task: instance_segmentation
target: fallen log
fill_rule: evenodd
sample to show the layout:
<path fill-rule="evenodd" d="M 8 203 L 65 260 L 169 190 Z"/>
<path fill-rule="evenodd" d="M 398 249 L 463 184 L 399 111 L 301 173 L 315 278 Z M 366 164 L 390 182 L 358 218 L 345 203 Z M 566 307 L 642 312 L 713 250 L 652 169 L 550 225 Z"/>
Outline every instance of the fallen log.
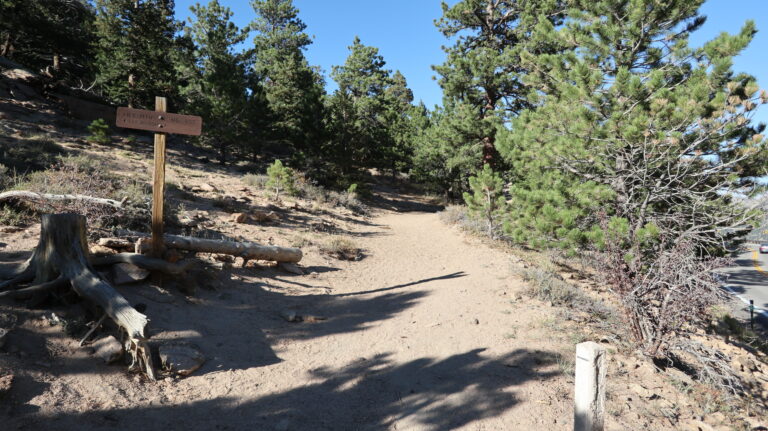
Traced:
<path fill-rule="evenodd" d="M 144 269 L 151 271 L 157 271 L 172 275 L 184 275 L 186 272 L 195 262 L 189 261 L 181 263 L 171 263 L 158 259 L 148 257 L 140 254 L 130 253 L 120 253 L 117 254 L 93 258 L 91 262 L 95 266 L 113 265 L 119 263 L 129 263 Z"/>
<path fill-rule="evenodd" d="M 122 209 L 127 199 L 120 201 L 77 194 L 55 194 L 39 193 L 28 191 L 9 191 L 0 193 L 0 202 L 15 199 L 34 202 L 47 202 L 76 201 L 85 202 L 108 206 L 118 209 Z"/>
<path fill-rule="evenodd" d="M 242 258 L 246 261 L 251 260 L 265 260 L 290 263 L 298 263 L 303 257 L 302 249 L 273 246 L 267 246 L 252 242 L 241 242 L 222 240 L 217 240 L 170 235 L 166 234 L 163 238 L 167 248 L 198 252 L 226 254 Z M 137 242 L 137 253 L 143 253 L 151 249 L 151 240 Z M 129 231 L 128 235 L 141 238 L 149 238 L 148 234 Z"/>
<path fill-rule="evenodd" d="M 100 307 L 125 333 L 134 364 L 154 380 L 154 369 L 146 343 L 148 318 L 130 305 L 127 300 L 110 285 L 97 276 L 90 263 L 86 238 L 86 220 L 84 216 L 76 214 L 46 214 L 42 216 L 41 230 L 39 242 L 31 257 L 12 274 L 10 281 L 0 284 L 0 288 L 7 289 L 21 283 L 33 280 L 34 285 L 25 289 L 19 289 L 17 296 L 54 289 L 68 283 L 78 295 Z"/>

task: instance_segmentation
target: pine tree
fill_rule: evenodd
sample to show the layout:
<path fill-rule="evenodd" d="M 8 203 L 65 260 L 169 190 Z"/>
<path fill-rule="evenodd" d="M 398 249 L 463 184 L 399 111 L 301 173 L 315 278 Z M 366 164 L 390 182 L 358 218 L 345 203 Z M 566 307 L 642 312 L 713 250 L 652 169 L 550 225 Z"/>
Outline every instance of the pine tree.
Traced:
<path fill-rule="evenodd" d="M 393 83 L 389 70 L 384 68 L 386 63 L 375 47 L 365 46 L 357 36 L 349 48 L 350 52 L 343 66 L 334 66 L 331 75 L 338 85 L 338 89 L 331 98 L 330 104 L 333 114 L 333 128 L 336 138 L 334 147 L 341 163 L 343 171 L 347 174 L 360 167 L 384 167 L 387 149 L 393 145 L 387 115 L 387 111 L 396 99 L 387 97 L 387 91 Z"/>
<path fill-rule="evenodd" d="M 390 86 L 385 90 L 388 106 L 385 115 L 390 137 L 390 145 L 384 151 L 382 166 L 391 169 L 393 177 L 399 172 L 409 172 L 412 168 L 413 151 L 414 141 L 421 127 L 426 127 L 426 109 L 423 105 L 419 106 L 413 105 L 413 92 L 408 86 L 406 79 L 398 69 L 392 76 Z"/>
<path fill-rule="evenodd" d="M 64 69 L 68 74 L 85 77 L 91 54 L 93 10 L 86 1 L 53 0 L 1 0 L 0 8 L 0 55 L 12 58 L 28 66 L 36 68 L 49 68 L 49 73 L 60 74 Z"/>
<path fill-rule="evenodd" d="M 267 168 L 268 180 L 265 185 L 268 188 L 273 188 L 275 191 L 275 200 L 279 200 L 281 191 L 284 191 L 290 194 L 295 194 L 294 183 L 294 173 L 292 169 L 285 167 L 279 159 Z"/>
<path fill-rule="evenodd" d="M 304 31 L 307 27 L 298 16 L 299 11 L 293 5 L 291 0 L 253 0 L 251 4 L 256 12 L 257 17 L 250 27 L 257 32 L 254 41 L 254 70 L 261 84 L 273 117 L 269 138 L 272 143 L 291 148 L 297 160 L 303 159 L 307 154 L 320 153 L 319 145 L 323 136 L 323 80 L 318 70 L 309 65 L 303 53 L 312 40 Z"/>
<path fill-rule="evenodd" d="M 443 193 L 448 200 L 460 199 L 464 190 L 468 190 L 468 179 L 477 169 L 478 160 L 482 160 L 482 141 L 476 139 L 477 135 L 476 121 L 478 110 L 468 105 L 448 102 L 445 106 L 431 113 L 427 127 L 422 128 L 415 137 L 413 148 L 413 177 L 418 181 L 426 184 L 436 191 Z"/>
<path fill-rule="evenodd" d="M 766 141 L 749 122 L 757 103 L 768 101 L 768 94 L 757 95 L 758 88 L 751 76 L 731 72 L 732 58 L 746 47 L 755 33 L 754 23 L 748 21 L 738 35 L 722 34 L 699 49 L 688 47 L 688 36 L 705 21 L 697 12 L 703 0 L 650 1 L 574 0 L 566 26 L 550 29 L 549 38 L 571 45 L 569 50 L 556 54 L 524 56 L 528 84 L 541 91 L 534 108 L 523 113 L 499 139 L 499 149 L 514 168 L 512 176 L 509 234 L 519 242 L 570 248 L 591 247 L 601 251 L 605 276 L 622 300 L 630 320 L 633 335 L 649 355 L 660 355 L 668 346 L 668 335 L 685 321 L 702 316 L 718 296 L 719 288 L 709 276 L 711 257 L 723 251 L 729 229 L 750 221 L 750 214 L 732 202 L 734 194 L 748 191 L 768 156 Z"/>
<path fill-rule="evenodd" d="M 232 13 L 229 8 L 221 6 L 217 0 L 211 0 L 207 6 L 196 5 L 191 7 L 194 17 L 189 20 L 190 25 L 184 29 L 194 45 L 193 57 L 195 62 L 189 67 L 183 67 L 181 71 L 186 80 L 180 92 L 189 102 L 188 110 L 202 116 L 206 125 L 204 133 L 201 139 L 205 144 L 213 146 L 218 149 L 220 163 L 224 164 L 232 147 L 240 142 L 241 136 L 247 135 L 248 108 L 249 102 L 246 90 L 248 85 L 246 73 L 246 54 L 234 52 L 235 46 L 247 38 L 249 32 L 238 29 L 230 20 Z"/>
<path fill-rule="evenodd" d="M 179 24 L 174 18 L 174 0 L 95 0 L 97 14 L 95 24 L 95 32 L 98 39 L 96 50 L 97 85 L 101 92 L 115 103 L 136 107 L 154 107 L 154 96 L 163 96 L 175 99 L 177 95 L 177 83 L 174 61 L 177 44 L 176 33 L 180 28 Z"/>
<path fill-rule="evenodd" d="M 500 231 L 500 226 L 507 209 L 507 203 L 503 191 L 504 183 L 501 177 L 496 172 L 495 174 L 487 163 L 478 174 L 469 178 L 471 193 L 465 192 L 463 196 L 465 202 L 472 217 L 481 219 L 486 225 L 487 235 L 494 239 L 497 238 Z"/>
<path fill-rule="evenodd" d="M 576 2 L 569 24 L 551 36 L 572 43 L 572 49 L 562 54 L 546 55 L 526 59 L 542 73 L 528 75 L 530 84 L 547 91 L 535 110 L 529 110 L 513 123 L 512 130 L 501 138 L 502 153 L 519 169 L 512 172 L 520 179 L 512 190 L 518 203 L 513 235 L 521 241 L 538 240 L 566 245 L 588 240 L 590 229 L 598 224 L 595 215 L 604 207 L 610 216 L 630 218 L 633 232 L 651 220 L 653 211 L 681 210 L 700 201 L 678 195 L 673 206 L 665 192 L 679 192 L 692 187 L 711 203 L 727 210 L 729 197 L 711 186 L 737 173 L 740 178 L 726 189 L 742 186 L 764 158 L 753 156 L 763 143 L 747 120 L 755 108 L 756 86 L 751 76 L 732 74 L 731 58 L 747 46 L 754 32 L 754 24 L 749 21 L 737 36 L 724 34 L 698 49 L 688 48 L 688 35 L 704 22 L 697 12 L 701 2 L 674 1 L 660 5 L 650 1 L 618 2 L 608 0 L 597 2 Z M 694 218 L 713 213 L 697 208 L 682 225 L 696 225 L 702 222 Z M 690 174 L 690 178 L 673 178 L 663 171 L 670 166 Z M 701 181 L 688 184 L 697 169 L 708 173 Z M 640 180 L 629 175 L 638 169 L 650 169 Z M 660 46 L 656 40 L 668 41 Z"/>
<path fill-rule="evenodd" d="M 513 116 L 530 105 L 527 99 L 530 88 L 521 80 L 527 71 L 521 65 L 520 56 L 525 52 L 541 52 L 556 51 L 559 46 L 536 35 L 561 23 L 563 5 L 561 0 L 462 0 L 452 6 L 442 2 L 443 15 L 437 23 L 439 29 L 446 37 L 455 39 L 454 45 L 444 48 L 448 57 L 444 64 L 432 67 L 440 76 L 438 82 L 443 89 L 446 102 L 455 106 L 454 112 L 465 114 L 474 110 L 473 116 L 463 116 L 461 120 L 472 123 L 461 129 L 474 131 L 463 144 L 467 146 L 482 145 L 482 157 L 476 164 L 489 163 L 496 167 L 501 163 L 496 147 L 496 130 Z"/>

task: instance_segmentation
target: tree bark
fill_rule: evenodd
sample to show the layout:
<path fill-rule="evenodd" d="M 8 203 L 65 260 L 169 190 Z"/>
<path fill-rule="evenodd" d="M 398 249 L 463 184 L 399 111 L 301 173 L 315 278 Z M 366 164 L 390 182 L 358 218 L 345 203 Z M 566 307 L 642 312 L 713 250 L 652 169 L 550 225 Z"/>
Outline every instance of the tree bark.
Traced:
<path fill-rule="evenodd" d="M 110 285 L 97 276 L 90 263 L 86 238 L 86 220 L 84 216 L 76 214 L 47 214 L 42 216 L 41 232 L 38 245 L 29 260 L 16 271 L 16 275 L 11 282 L 3 283 L 0 287 L 7 288 L 15 284 L 33 279 L 34 286 L 16 291 L 21 295 L 38 292 L 61 286 L 68 281 L 77 294 L 100 307 L 125 333 L 132 348 L 131 353 L 136 363 L 136 358 L 145 360 L 140 365 L 150 378 L 154 378 L 154 370 L 146 346 L 148 317 L 136 310 Z"/>
<path fill-rule="evenodd" d="M 279 262 L 297 263 L 302 260 L 303 254 L 301 249 L 273 246 L 267 246 L 251 242 L 240 242 L 221 240 L 216 240 L 170 235 L 167 234 L 163 237 L 166 248 L 172 248 L 196 252 L 228 254 L 237 257 L 241 257 L 245 260 L 267 260 Z M 142 253 L 146 252 L 151 245 L 151 240 L 143 243 L 137 252 Z M 147 238 L 148 235 L 131 231 L 131 235 Z"/>
<path fill-rule="evenodd" d="M 0 202 L 15 199 L 36 202 L 63 201 L 83 201 L 113 207 L 119 209 L 123 208 L 124 202 L 122 202 L 110 199 L 98 198 L 86 195 L 72 194 L 67 194 L 59 195 L 53 194 L 39 193 L 28 191 L 9 191 L 7 192 L 0 193 Z"/>

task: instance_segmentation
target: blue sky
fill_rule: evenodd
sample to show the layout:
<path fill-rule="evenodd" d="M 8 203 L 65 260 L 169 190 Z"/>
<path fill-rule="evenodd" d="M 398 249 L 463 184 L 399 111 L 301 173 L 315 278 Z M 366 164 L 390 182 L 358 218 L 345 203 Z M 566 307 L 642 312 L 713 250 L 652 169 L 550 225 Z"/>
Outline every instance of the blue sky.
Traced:
<path fill-rule="evenodd" d="M 432 78 L 434 73 L 429 66 L 442 63 L 444 56 L 441 46 L 448 43 L 433 24 L 441 16 L 440 0 L 293 0 L 300 13 L 300 17 L 308 26 L 307 33 L 314 37 L 314 42 L 305 53 L 311 64 L 320 66 L 325 71 L 329 92 L 336 87 L 328 76 L 332 66 L 343 64 L 348 54 L 347 48 L 358 35 L 364 44 L 377 47 L 387 63 L 387 68 L 402 71 L 417 100 L 421 100 L 430 107 L 441 102 L 441 90 Z M 755 20 L 759 32 L 748 49 L 735 60 L 734 70 L 750 73 L 756 76 L 761 87 L 768 89 L 768 0 L 706 0 L 701 12 L 709 18 L 702 29 L 692 35 L 692 44 L 697 46 L 725 31 L 731 33 L 737 33 L 747 19 Z M 239 0 L 219 0 L 221 4 L 228 6 L 234 13 L 233 21 L 241 28 L 255 17 L 249 1 Z M 186 20 L 190 13 L 188 8 L 199 1 L 193 0 L 176 0 L 177 18 Z M 754 118 L 768 124 L 768 106 L 762 106 Z"/>

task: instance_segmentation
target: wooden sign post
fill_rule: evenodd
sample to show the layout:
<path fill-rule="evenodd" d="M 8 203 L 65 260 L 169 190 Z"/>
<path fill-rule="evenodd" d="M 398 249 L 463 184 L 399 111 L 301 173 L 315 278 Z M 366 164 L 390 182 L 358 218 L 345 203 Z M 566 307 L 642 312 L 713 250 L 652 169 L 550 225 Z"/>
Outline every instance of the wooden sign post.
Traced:
<path fill-rule="evenodd" d="M 202 126 L 202 117 L 167 113 L 167 103 L 165 97 L 156 97 L 155 106 L 155 111 L 142 110 L 122 107 L 118 108 L 116 124 L 118 127 L 142 130 L 154 131 L 154 160 L 152 214 L 152 255 L 161 259 L 164 246 L 163 241 L 163 213 L 165 182 L 166 134 L 171 133 L 197 136 L 201 134 Z"/>

